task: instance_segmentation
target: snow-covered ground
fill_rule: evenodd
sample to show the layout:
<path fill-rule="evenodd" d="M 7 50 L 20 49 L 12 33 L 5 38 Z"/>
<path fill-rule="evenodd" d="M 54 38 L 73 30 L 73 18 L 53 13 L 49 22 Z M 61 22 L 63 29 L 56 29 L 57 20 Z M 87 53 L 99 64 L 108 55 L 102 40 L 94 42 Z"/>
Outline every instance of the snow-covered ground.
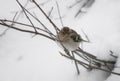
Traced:
<path fill-rule="evenodd" d="M 50 40 L 43 37 L 37 36 L 36 35 L 33 39 L 31 34 L 22 33 L 18 31 L 12 29 L 7 31 L 7 32 L 4 36 L 0 37 L 0 81 L 120 81 L 120 76 L 115 75 L 111 74 L 110 76 L 105 72 L 97 70 L 93 70 L 88 72 L 83 67 L 79 66 L 81 72 L 80 75 L 77 75 L 75 67 L 73 62 L 63 57 L 59 54 L 60 49 L 55 43 Z M 68 4 L 72 4 L 70 0 L 58 0 L 59 2 L 60 7 L 61 11 L 61 14 L 66 16 L 63 20 L 65 26 L 68 26 L 74 29 L 81 34 L 82 34 L 81 29 L 82 28 L 88 36 L 91 41 L 91 43 L 85 44 L 83 44 L 83 48 L 89 52 L 95 54 L 99 59 L 113 60 L 109 55 L 109 50 L 113 50 L 114 54 L 118 56 L 116 67 L 113 71 L 115 72 L 119 72 L 120 74 L 120 42 L 119 44 L 120 38 L 120 0 L 96 0 L 93 6 L 89 9 L 87 13 L 83 15 L 76 18 L 76 19 L 72 17 L 75 15 L 75 8 L 68 10 L 64 8 L 66 5 L 69 6 Z M 18 4 L 17 4 L 15 0 L 1 0 L 0 3 L 0 18 L 1 18 L 11 19 L 14 15 L 13 16 L 13 11 L 19 10 Z M 55 1 L 53 0 L 51 2 L 47 3 L 44 7 L 48 12 L 53 4 L 55 7 Z M 54 10 L 53 13 L 53 18 L 57 18 L 58 14 L 56 10 Z M 59 26 L 60 26 L 60 21 L 58 20 L 53 19 L 55 23 Z M 5 28 L 6 27 L 0 26 L 0 32 L 2 32 Z M 45 1 L 43 0 L 37 0 L 43 2 Z M 39 14 L 39 19 L 41 16 L 41 14 Z M 24 0 L 23 3 L 25 2 Z M 25 18 L 20 18 L 23 19 Z"/>

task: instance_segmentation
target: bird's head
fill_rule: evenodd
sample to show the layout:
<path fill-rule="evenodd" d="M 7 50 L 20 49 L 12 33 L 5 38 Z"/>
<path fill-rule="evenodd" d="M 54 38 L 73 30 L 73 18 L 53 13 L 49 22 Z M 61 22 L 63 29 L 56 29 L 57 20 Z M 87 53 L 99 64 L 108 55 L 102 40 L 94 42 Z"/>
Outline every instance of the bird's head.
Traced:
<path fill-rule="evenodd" d="M 68 34 L 70 29 L 69 27 L 64 27 L 61 29 L 61 33 L 64 34 Z"/>

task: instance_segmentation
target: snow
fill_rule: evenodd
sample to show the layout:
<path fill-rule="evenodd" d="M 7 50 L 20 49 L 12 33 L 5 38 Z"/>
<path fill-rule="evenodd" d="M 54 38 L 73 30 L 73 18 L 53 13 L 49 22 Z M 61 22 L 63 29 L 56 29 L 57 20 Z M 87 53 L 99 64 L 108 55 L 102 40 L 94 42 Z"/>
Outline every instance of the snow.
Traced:
<path fill-rule="evenodd" d="M 60 48 L 55 43 L 50 40 L 43 37 L 37 36 L 36 36 L 32 38 L 31 34 L 22 33 L 18 31 L 12 29 L 7 31 L 7 32 L 4 36 L 0 37 L 0 81 L 120 81 L 120 76 L 115 75 L 113 74 L 109 75 L 108 73 L 98 70 L 86 71 L 83 67 L 79 66 L 81 72 L 78 76 L 73 62 L 63 57 L 59 54 Z M 112 50 L 116 56 L 118 56 L 117 62 L 115 65 L 114 72 L 119 72 L 120 74 L 120 42 L 119 44 L 120 38 L 120 7 L 120 1 L 118 0 L 96 0 L 93 6 L 89 9 L 87 13 L 75 19 L 73 17 L 75 9 L 71 9 L 70 11 L 64 8 L 69 3 L 73 2 L 72 0 L 70 1 L 66 0 L 65 2 L 59 0 L 60 5 L 61 7 L 62 4 L 62 9 L 60 6 L 62 12 L 61 14 L 63 15 L 67 14 L 67 17 L 63 19 L 64 23 L 64 25 L 73 28 L 82 35 L 81 28 L 82 28 L 88 36 L 90 39 L 91 43 L 87 43 L 83 44 L 83 48 L 89 52 L 92 53 L 98 57 L 98 58 L 106 60 L 115 60 L 114 58 L 109 56 L 110 52 L 108 51 Z M 12 19 L 11 18 L 15 15 L 11 14 L 12 11 L 19 10 L 18 8 L 19 8 L 15 0 L 3 0 L 5 1 L 0 1 L 0 11 L 1 9 L 0 18 Z M 51 7 L 50 5 L 53 4 L 55 7 L 55 3 L 54 0 L 44 6 L 47 11 L 51 10 L 50 9 L 46 9 L 47 5 Z M 55 19 L 53 19 L 56 24 L 61 27 L 60 21 Z M 54 10 L 53 15 L 56 19 L 59 16 L 55 14 L 58 14 L 56 10 Z M 2 32 L 5 28 L 6 27 L 0 26 L 0 32 Z M 67 13 L 69 12 L 74 12 L 72 13 Z"/>

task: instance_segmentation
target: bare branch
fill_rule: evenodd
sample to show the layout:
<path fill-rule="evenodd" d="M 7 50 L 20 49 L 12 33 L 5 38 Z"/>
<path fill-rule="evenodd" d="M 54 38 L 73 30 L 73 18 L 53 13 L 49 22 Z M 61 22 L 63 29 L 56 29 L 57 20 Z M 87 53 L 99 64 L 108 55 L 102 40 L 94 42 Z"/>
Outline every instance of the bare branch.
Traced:
<path fill-rule="evenodd" d="M 79 48 L 75 51 L 77 51 L 81 52 L 89 57 L 93 58 L 91 59 L 96 59 L 96 56 L 93 55 L 89 53 L 84 51 L 80 48 Z"/>
<path fill-rule="evenodd" d="M 11 25 L 12 27 L 14 24 L 14 22 L 16 17 L 18 13 L 16 12 L 14 16 L 12 21 L 13 21 Z"/>
<path fill-rule="evenodd" d="M 61 55 L 69 59 L 74 60 L 78 63 L 81 64 L 83 64 L 89 67 L 89 64 L 83 62 L 79 60 L 69 56 L 65 55 L 62 53 L 60 53 Z M 94 69 L 97 69 L 103 71 L 113 74 L 118 75 L 120 76 L 120 73 L 110 71 L 105 69 L 99 68 L 100 67 L 90 66 Z"/>
<path fill-rule="evenodd" d="M 1 25 L 5 26 L 9 28 L 10 28 L 23 32 L 35 34 L 40 35 L 49 39 L 55 41 L 55 39 L 48 36 L 44 34 L 38 32 L 27 30 L 21 29 L 7 24 L 3 21 L 1 21 L 0 24 Z"/>
<path fill-rule="evenodd" d="M 113 51 L 110 50 L 110 55 L 115 58 L 119 58 L 113 54 Z"/>
<path fill-rule="evenodd" d="M 88 64 L 85 63 L 79 60 L 77 61 L 76 59 L 70 56 L 68 56 L 60 52 L 59 52 L 63 56 L 71 60 L 75 60 L 78 64 L 82 65 L 84 67 L 87 69 L 89 68 L 87 67 Z M 79 61 L 79 62 L 78 62 Z"/>
<path fill-rule="evenodd" d="M 18 0 L 16 0 L 19 5 L 22 9 L 26 17 L 29 21 L 33 27 L 36 33 L 37 33 L 37 31 L 35 27 L 34 26 L 34 25 L 29 17 L 25 11 L 24 8 Z"/>
<path fill-rule="evenodd" d="M 87 40 L 83 40 L 83 42 L 90 42 L 90 40 L 82 28 L 81 30 Z"/>
<path fill-rule="evenodd" d="M 35 13 L 33 14 L 36 16 L 33 16 L 30 12 L 26 10 L 32 17 L 40 23 L 46 32 L 47 33 L 52 37 L 55 38 L 56 36 L 44 25 L 37 17 Z"/>
<path fill-rule="evenodd" d="M 32 1 L 40 10 L 45 16 L 53 26 L 55 29 L 57 34 L 58 30 L 59 32 L 60 30 L 52 21 L 46 14 L 41 7 L 37 4 L 35 0 L 32 0 Z"/>
<path fill-rule="evenodd" d="M 31 14 L 28 10 L 23 7 L 28 14 L 32 16 L 35 20 L 39 22 L 47 32 L 50 36 L 51 34 L 51 38 L 52 36 L 55 37 L 55 35 L 43 24 L 38 18 Z"/>
<path fill-rule="evenodd" d="M 44 27 L 46 32 L 50 35 L 52 36 L 50 37 L 55 37 L 55 35 L 42 23 L 38 18 L 33 15 L 26 9 L 21 5 L 24 11 L 26 11 L 25 14 L 26 12 L 31 16 L 37 21 Z M 36 31 L 36 27 L 33 25 L 31 19 L 30 21 L 32 25 L 31 27 L 33 27 Z M 27 16 L 27 14 L 25 15 Z M 20 3 L 19 2 L 19 4 L 20 4 Z M 28 18 L 29 17 L 27 17 L 27 18 Z M 37 29 L 38 29 L 38 28 L 37 27 Z"/>
<path fill-rule="evenodd" d="M 16 17 L 14 20 L 17 21 L 23 12 L 23 10 L 19 10 L 21 11 L 15 11 L 16 14 L 17 12 Z M 25 8 L 28 4 L 29 2 L 29 0 L 27 0 L 27 1 L 23 7 Z M 13 13 L 14 13 L 14 12 L 13 11 Z"/>
<path fill-rule="evenodd" d="M 9 29 L 9 28 L 5 29 L 0 35 L 0 37 L 4 36 Z"/>
<path fill-rule="evenodd" d="M 50 2 L 50 0 L 48 0 L 44 2 L 39 4 L 40 5 L 44 6 L 46 3 Z M 31 0 L 30 0 L 31 2 L 33 1 Z"/>
<path fill-rule="evenodd" d="M 60 12 L 59 6 L 57 0 L 56 3 L 59 16 L 61 23 L 62 27 L 64 27 L 64 25 L 62 19 Z"/>
<path fill-rule="evenodd" d="M 78 75 L 80 74 L 79 68 L 77 62 L 74 60 L 74 61 L 76 68 Z M 72 52 L 72 54 L 73 58 L 75 58 L 74 52 Z"/>
<path fill-rule="evenodd" d="M 48 16 L 49 18 L 53 10 L 53 7 L 52 7 L 48 14 Z"/>
<path fill-rule="evenodd" d="M 84 0 L 81 0 L 77 1 L 68 7 L 71 8 L 72 8 L 78 4 L 82 1 Z"/>
<path fill-rule="evenodd" d="M 74 1 L 76 2 L 74 3 L 67 8 L 72 8 L 78 5 L 79 7 L 79 9 L 75 15 L 76 18 L 80 13 L 84 13 L 88 11 L 84 10 L 82 10 L 90 7 L 91 7 L 91 5 L 96 1 L 94 0 L 76 0 L 78 1 Z"/>
<path fill-rule="evenodd" d="M 15 21 L 8 20 L 0 19 L 1 22 L 6 22 L 7 23 L 8 22 L 20 25 L 30 27 L 32 28 L 33 26 L 23 23 Z M 49 33 L 47 31 L 42 29 L 38 27 L 34 27 L 37 29 L 46 33 Z"/>

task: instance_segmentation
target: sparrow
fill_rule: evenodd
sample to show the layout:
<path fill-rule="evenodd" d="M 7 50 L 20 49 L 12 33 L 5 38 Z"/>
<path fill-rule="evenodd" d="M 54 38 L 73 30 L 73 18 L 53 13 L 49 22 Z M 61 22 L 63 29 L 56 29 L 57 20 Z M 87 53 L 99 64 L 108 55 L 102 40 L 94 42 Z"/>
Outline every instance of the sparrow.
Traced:
<path fill-rule="evenodd" d="M 63 27 L 58 33 L 56 36 L 58 46 L 64 49 L 65 48 L 69 51 L 73 51 L 77 49 L 79 46 L 80 42 L 82 42 L 82 38 L 81 37 L 75 30 L 71 29 L 68 27 Z"/>

